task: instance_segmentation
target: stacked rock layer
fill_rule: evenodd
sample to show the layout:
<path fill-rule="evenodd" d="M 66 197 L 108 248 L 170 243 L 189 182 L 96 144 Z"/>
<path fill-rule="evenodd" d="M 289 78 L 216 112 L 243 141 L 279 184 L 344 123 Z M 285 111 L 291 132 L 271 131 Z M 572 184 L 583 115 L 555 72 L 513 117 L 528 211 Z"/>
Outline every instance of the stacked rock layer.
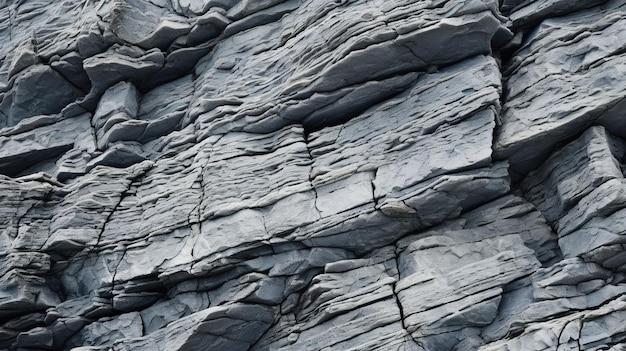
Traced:
<path fill-rule="evenodd" d="M 28 0 L 0 0 L 0 350 L 149 351 L 223 350 L 383 350 L 441 351 L 626 350 L 626 0 L 335 0 Z"/>

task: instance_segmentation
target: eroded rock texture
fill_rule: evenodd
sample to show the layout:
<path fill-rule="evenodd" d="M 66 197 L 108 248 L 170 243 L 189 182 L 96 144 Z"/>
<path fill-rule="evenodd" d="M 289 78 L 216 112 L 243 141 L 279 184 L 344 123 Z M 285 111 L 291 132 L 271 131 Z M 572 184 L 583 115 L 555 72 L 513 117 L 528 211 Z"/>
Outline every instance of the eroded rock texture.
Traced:
<path fill-rule="evenodd" d="M 0 0 L 0 350 L 151 351 L 220 350 L 385 350 L 439 351 L 626 350 L 626 99 L 626 0 L 393 0 Z"/>

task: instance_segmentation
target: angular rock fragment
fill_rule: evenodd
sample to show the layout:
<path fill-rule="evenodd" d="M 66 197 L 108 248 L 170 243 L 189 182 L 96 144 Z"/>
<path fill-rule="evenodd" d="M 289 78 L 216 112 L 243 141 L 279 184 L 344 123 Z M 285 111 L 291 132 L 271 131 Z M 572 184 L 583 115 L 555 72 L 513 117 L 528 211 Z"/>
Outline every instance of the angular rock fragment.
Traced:
<path fill-rule="evenodd" d="M 369 349 L 383 349 L 396 348 L 414 350 L 420 349 L 408 335 L 403 325 L 402 314 L 393 290 L 398 278 L 395 254 L 391 246 L 376 251 L 364 259 L 340 261 L 327 264 L 323 273 L 314 277 L 309 288 L 302 295 L 295 313 L 285 313 L 275 326 L 254 346 L 253 350 L 323 349 L 328 348 L 348 350 Z"/>
<path fill-rule="evenodd" d="M 45 275 L 50 269 L 50 258 L 46 253 L 26 252 L 21 253 L 12 253 L 2 258 L 2 266 L 4 268 L 0 272 L 1 287 L 0 292 L 0 319 L 4 320 L 32 312 L 39 311 L 43 311 L 47 308 L 56 305 L 61 301 L 59 296 L 46 282 Z"/>
<path fill-rule="evenodd" d="M 374 4 L 357 2 L 354 7 L 334 4 L 324 8 L 321 3 L 307 2 L 275 22 L 256 27 L 254 31 L 243 31 L 226 38 L 215 47 L 213 53 L 199 62 L 195 70 L 202 88 L 196 90 L 194 100 L 213 100 L 225 96 L 241 97 L 242 105 L 236 110 L 220 111 L 200 107 L 193 113 L 206 131 L 217 133 L 242 129 L 253 132 L 268 132 L 281 128 L 286 124 L 300 121 L 308 115 L 289 113 L 294 104 L 318 106 L 329 106 L 341 96 L 334 92 L 355 87 L 360 90 L 359 96 L 367 92 L 358 85 L 373 81 L 380 81 L 413 71 L 423 71 L 429 66 L 446 64 L 491 51 L 491 40 L 502 27 L 500 18 L 488 4 L 476 2 L 445 1 L 436 8 L 420 3 L 394 4 L 378 3 Z M 386 80 L 383 90 L 391 92 L 400 90 L 407 85 L 406 79 Z M 380 98 L 364 95 L 360 110 L 367 108 L 365 97 L 371 100 L 370 105 L 380 102 Z M 317 130 L 325 125 L 319 122 L 309 120 L 310 125 Z M 453 52 L 446 52 L 445 47 L 458 48 Z M 236 77 L 248 76 L 244 83 Z M 285 32 L 283 37 L 272 34 Z M 360 16 L 347 14 L 356 11 Z M 330 124 L 342 121 L 333 119 Z M 315 44 L 326 41 L 327 45 Z M 319 38 L 322 32 L 326 38 Z M 209 105 L 214 109 L 219 106 Z"/>
<path fill-rule="evenodd" d="M 403 311 L 404 321 L 407 331 L 427 349 L 448 350 L 463 348 L 474 348 L 483 344 L 481 329 L 490 324 L 497 316 L 504 286 L 509 283 L 532 273 L 538 265 L 534 252 L 527 247 L 521 237 L 517 234 L 490 236 L 489 231 L 479 227 L 470 229 L 444 229 L 423 233 L 417 240 L 410 238 L 401 240 L 398 245 L 399 254 L 398 263 L 401 278 L 395 288 Z"/>
<path fill-rule="evenodd" d="M 122 81 L 140 82 L 145 77 L 158 71 L 164 64 L 165 58 L 162 52 L 158 49 L 144 50 L 135 46 L 131 47 L 115 44 L 105 52 L 90 57 L 84 60 L 83 66 L 92 84 L 92 95 L 100 95 L 108 88 Z"/>
<path fill-rule="evenodd" d="M 267 307 L 255 305 L 234 304 L 202 310 L 168 325 L 168 327 L 157 332 L 149 338 L 141 338 L 121 339 L 109 347 L 81 347 L 72 349 L 77 351 L 114 350 L 118 351 L 127 350 L 186 350 L 195 348 L 199 345 L 213 349 L 243 350 L 249 348 L 265 331 L 273 321 L 272 311 Z M 231 334 L 234 330 L 246 330 L 246 334 Z"/>
<path fill-rule="evenodd" d="M 561 1 L 557 0 L 545 1 L 511 1 L 505 0 L 506 7 L 513 7 L 505 11 L 513 22 L 513 26 L 518 27 L 525 27 L 536 23 L 547 18 L 558 17 L 578 11 L 596 6 L 608 1 L 606 0 L 595 0 Z"/>
<path fill-rule="evenodd" d="M 188 33 L 191 27 L 184 17 L 171 15 L 163 8 L 146 1 L 136 0 L 117 0 L 111 11 L 112 16 L 110 26 L 111 31 L 121 39 L 131 44 L 140 46 L 145 49 L 158 48 L 164 50 L 178 37 Z"/>
<path fill-rule="evenodd" d="M 554 146 L 575 136 L 595 122 L 604 125 L 611 133 L 624 137 L 623 119 L 620 115 L 624 94 L 622 78 L 625 70 L 623 54 L 626 43 L 621 29 L 626 20 L 623 1 L 612 1 L 593 10 L 578 12 L 564 17 L 545 20 L 515 54 L 504 71 L 506 96 L 501 118 L 501 125 L 496 136 L 495 151 L 497 157 L 509 159 L 514 171 L 522 175 L 539 165 L 548 155 Z"/>
<path fill-rule="evenodd" d="M 526 330 L 520 335 L 508 340 L 493 343 L 480 348 L 481 351 L 509 350 L 544 350 L 556 348 L 576 348 L 584 350 L 602 348 L 619 350 L 619 346 L 623 341 L 624 326 L 622 322 L 624 315 L 624 297 L 609 302 L 598 308 L 587 311 L 577 312 L 573 314 L 536 324 L 533 328 Z"/>
<path fill-rule="evenodd" d="M 62 76 L 54 70 L 48 66 L 39 64 L 31 66 L 23 70 L 12 79 L 10 89 L 3 97 L 0 103 L 0 127 L 14 126 L 22 120 L 33 116 L 45 114 L 55 114 L 60 112 L 64 107 L 85 93 L 75 87 Z"/>
<path fill-rule="evenodd" d="M 554 226 L 559 236 L 559 244 L 565 257 L 583 256 L 587 259 L 597 262 L 608 260 L 612 256 L 610 246 L 621 247 L 623 228 L 620 215 L 626 204 L 626 197 L 622 162 L 626 149 L 626 145 L 622 140 L 608 134 L 603 127 L 597 126 L 589 129 L 579 138 L 556 152 L 537 170 L 530 173 L 521 184 L 521 188 L 525 190 L 525 194 Z M 615 257 L 612 263 L 608 263 L 613 269 L 625 263 L 623 258 Z"/>
<path fill-rule="evenodd" d="M 91 126 L 89 120 L 89 115 L 81 115 L 76 117 L 61 119 L 57 122 L 35 128 L 29 128 L 24 132 L 11 135 L 0 136 L 0 173 L 13 176 L 18 175 L 32 166 L 36 170 L 29 173 L 36 173 L 37 165 L 43 162 L 52 160 L 52 164 L 42 164 L 43 170 L 53 173 L 56 167 L 54 163 L 56 157 L 82 143 L 85 135 L 91 135 Z"/>

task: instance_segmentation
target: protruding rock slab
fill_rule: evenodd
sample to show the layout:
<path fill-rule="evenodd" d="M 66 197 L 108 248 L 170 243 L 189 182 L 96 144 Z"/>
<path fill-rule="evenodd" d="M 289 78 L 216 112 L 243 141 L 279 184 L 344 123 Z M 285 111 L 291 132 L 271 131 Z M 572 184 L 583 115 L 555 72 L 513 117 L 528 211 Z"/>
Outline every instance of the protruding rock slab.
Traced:
<path fill-rule="evenodd" d="M 559 236 L 559 244 L 565 257 L 573 257 L 582 256 L 595 262 L 601 262 L 615 269 L 626 263 L 626 257 L 616 252 L 626 240 L 623 235 L 626 229 L 621 218 L 626 206 L 626 186 L 623 173 L 623 161 L 626 150 L 626 144 L 621 140 L 607 133 L 603 127 L 597 126 L 589 129 L 579 138 L 557 151 L 538 169 L 530 173 L 520 184 L 527 198 L 534 203 L 555 228 Z"/>
<path fill-rule="evenodd" d="M 611 1 L 592 10 L 579 12 L 563 17 L 544 20 L 515 54 L 504 71 L 506 96 L 495 144 L 495 152 L 498 158 L 509 158 L 513 171 L 523 175 L 540 164 L 548 155 L 554 146 L 577 135 L 595 122 L 606 126 L 611 133 L 624 137 L 626 128 L 621 112 L 624 108 L 626 67 L 625 58 L 626 38 L 623 34 L 623 29 L 626 24 L 626 4 L 622 1 Z"/>

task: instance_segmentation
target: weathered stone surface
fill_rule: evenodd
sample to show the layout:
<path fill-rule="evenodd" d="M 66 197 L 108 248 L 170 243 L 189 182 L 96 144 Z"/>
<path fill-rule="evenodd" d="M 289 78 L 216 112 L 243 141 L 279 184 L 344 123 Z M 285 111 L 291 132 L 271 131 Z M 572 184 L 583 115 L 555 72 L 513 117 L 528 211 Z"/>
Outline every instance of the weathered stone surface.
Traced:
<path fill-rule="evenodd" d="M 0 349 L 13 351 L 54 350 L 96 351 L 113 350 L 409 350 L 413 351 L 534 350 L 624 350 L 625 336 L 626 220 L 624 102 L 625 0 L 550 1 L 490 0 L 350 0 L 184 0 L 0 1 Z"/>
<path fill-rule="evenodd" d="M 623 141 L 607 133 L 603 127 L 597 126 L 589 129 L 579 138 L 556 152 L 536 171 L 531 172 L 522 183 L 522 188 L 526 190 L 526 195 L 553 225 L 559 236 L 559 244 L 565 257 L 583 256 L 586 260 L 607 264 L 615 269 L 625 263 L 623 256 L 617 252 L 610 254 L 617 247 L 622 247 L 624 227 L 620 218 L 626 203 L 626 195 L 624 186 L 623 163 L 626 147 Z"/>
<path fill-rule="evenodd" d="M 508 14 L 515 27 L 522 27 L 532 25 L 546 18 L 562 16 L 584 9 L 593 7 L 608 1 L 606 0 L 587 0 L 565 1 L 561 0 L 539 1 L 514 1 L 505 0 L 503 6 L 503 11 Z M 504 7 L 512 7 L 510 10 Z"/>
<path fill-rule="evenodd" d="M 543 21 L 515 54 L 505 69 L 505 87 L 507 92 L 501 119 L 502 123 L 496 138 L 495 149 L 498 157 L 507 157 L 515 171 L 523 174 L 538 166 L 554 146 L 573 137 L 595 122 L 604 125 L 613 133 L 625 138 L 623 119 L 618 111 L 622 111 L 624 66 L 623 54 L 626 40 L 621 30 L 625 20 L 624 1 L 611 1 L 593 9 Z"/>
<path fill-rule="evenodd" d="M 9 126 L 13 126 L 22 120 L 26 118 L 44 114 L 54 114 L 59 112 L 68 104 L 80 96 L 82 92 L 49 66 L 41 65 L 31 65 L 12 78 L 9 92 L 5 93 L 0 104 L 0 126 L 4 127 Z"/>

